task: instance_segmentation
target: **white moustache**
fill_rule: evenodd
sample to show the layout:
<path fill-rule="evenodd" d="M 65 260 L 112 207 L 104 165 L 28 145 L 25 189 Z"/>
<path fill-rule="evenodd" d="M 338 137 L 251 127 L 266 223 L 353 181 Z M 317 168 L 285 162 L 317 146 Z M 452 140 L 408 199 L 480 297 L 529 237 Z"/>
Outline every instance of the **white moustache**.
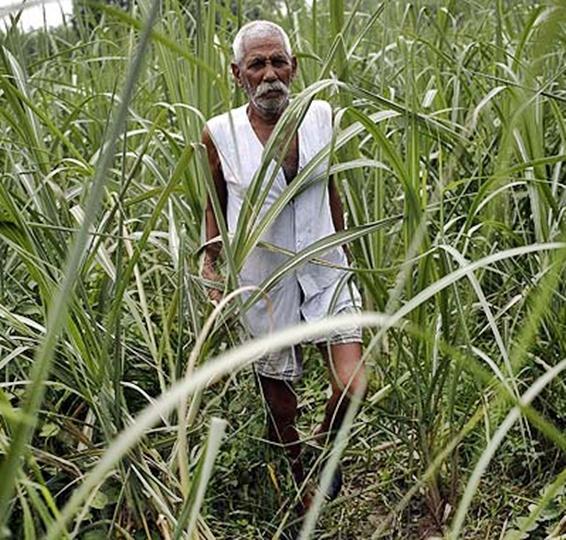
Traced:
<path fill-rule="evenodd" d="M 288 88 L 282 81 L 276 81 L 271 83 L 267 82 L 260 83 L 257 88 L 255 94 L 255 98 L 260 98 L 271 91 L 278 91 L 285 95 L 289 94 L 288 93 Z"/>

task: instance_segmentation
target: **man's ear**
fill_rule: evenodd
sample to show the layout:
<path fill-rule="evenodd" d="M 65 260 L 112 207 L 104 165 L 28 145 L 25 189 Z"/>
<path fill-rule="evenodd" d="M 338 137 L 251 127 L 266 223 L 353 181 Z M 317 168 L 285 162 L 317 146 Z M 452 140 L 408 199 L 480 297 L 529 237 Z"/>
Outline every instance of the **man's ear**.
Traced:
<path fill-rule="evenodd" d="M 241 78 L 241 72 L 240 67 L 235 62 L 231 63 L 231 69 L 233 77 L 237 84 L 241 87 L 243 86 Z"/>
<path fill-rule="evenodd" d="M 291 81 L 293 81 L 298 71 L 298 65 L 297 58 L 294 56 L 292 56 L 291 60 L 292 68 L 291 77 Z"/>

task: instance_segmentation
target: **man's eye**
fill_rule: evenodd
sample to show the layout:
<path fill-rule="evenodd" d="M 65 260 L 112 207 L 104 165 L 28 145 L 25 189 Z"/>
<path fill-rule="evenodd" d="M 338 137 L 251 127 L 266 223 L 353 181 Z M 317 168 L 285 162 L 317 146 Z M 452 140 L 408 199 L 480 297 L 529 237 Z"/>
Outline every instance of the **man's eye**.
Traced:
<path fill-rule="evenodd" d="M 279 67 L 285 66 L 288 63 L 283 59 L 276 59 L 272 62 L 274 66 Z"/>
<path fill-rule="evenodd" d="M 259 61 L 254 61 L 256 62 L 253 62 L 248 66 L 252 69 L 257 69 L 261 68 L 263 64 Z"/>

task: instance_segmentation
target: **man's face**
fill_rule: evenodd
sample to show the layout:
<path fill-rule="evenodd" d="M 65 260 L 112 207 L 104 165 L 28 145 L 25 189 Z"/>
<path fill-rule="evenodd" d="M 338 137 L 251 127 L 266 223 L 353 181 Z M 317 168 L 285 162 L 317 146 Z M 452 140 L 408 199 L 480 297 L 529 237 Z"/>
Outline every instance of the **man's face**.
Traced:
<path fill-rule="evenodd" d="M 235 78 L 244 89 L 253 105 L 268 117 L 280 114 L 288 103 L 289 95 L 289 86 L 296 71 L 296 58 L 289 56 L 285 50 L 284 43 L 278 35 L 246 40 L 244 57 L 239 65 L 232 63 L 232 70 Z"/>

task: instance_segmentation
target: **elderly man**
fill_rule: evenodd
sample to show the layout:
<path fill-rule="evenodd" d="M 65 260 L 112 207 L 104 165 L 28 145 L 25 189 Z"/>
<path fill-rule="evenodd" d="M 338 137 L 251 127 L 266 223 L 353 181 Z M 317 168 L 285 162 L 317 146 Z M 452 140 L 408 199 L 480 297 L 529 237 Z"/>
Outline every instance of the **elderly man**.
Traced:
<path fill-rule="evenodd" d="M 234 40 L 234 61 L 231 66 L 234 79 L 250 98 L 247 104 L 211 119 L 204 130 L 203 141 L 207 149 L 210 167 L 229 232 L 235 230 L 247 189 L 262 161 L 263 150 L 289 101 L 289 87 L 297 71 L 297 59 L 292 54 L 288 37 L 281 27 L 268 21 L 255 21 L 242 27 Z M 316 321 L 326 316 L 360 308 L 360 295 L 354 285 L 344 288 L 344 276 L 348 262 L 343 248 L 334 248 L 322 255 L 331 265 L 308 262 L 285 277 L 268 292 L 270 301 L 259 301 L 246 312 L 246 323 L 252 335 L 258 336 L 296 324 L 301 320 Z M 333 179 L 311 183 L 286 206 L 261 239 L 291 252 L 298 252 L 317 240 L 344 228 L 341 200 Z M 302 374 L 300 347 L 292 347 L 259 359 L 255 366 L 269 413 L 269 437 L 285 446 L 290 457 L 293 475 L 299 487 L 304 478 L 299 437 L 295 425 L 297 398 L 292 385 Z M 353 327 L 315 341 L 329 368 L 332 390 L 323 421 L 315 432 L 320 436 L 333 433 L 339 427 L 351 398 L 364 395 L 366 382 L 361 357 L 361 329 Z M 294 134 L 261 210 L 261 216 L 310 160 L 331 141 L 332 133 L 332 115 L 329 103 L 314 100 L 310 105 L 298 130 Z M 245 262 L 238 277 L 242 285 L 259 285 L 273 274 L 274 270 L 288 258 L 286 254 L 256 246 Z M 221 247 L 213 242 L 205 251 L 203 276 L 212 280 L 219 280 L 216 264 Z M 206 236 L 209 241 L 220 234 L 210 198 L 206 212 Z M 325 175 L 328 161 L 315 169 L 313 176 Z M 329 497 L 337 495 L 341 481 L 337 477 Z M 221 290 L 211 289 L 210 298 L 220 300 Z M 303 496 L 303 504 L 308 507 L 309 493 Z"/>

